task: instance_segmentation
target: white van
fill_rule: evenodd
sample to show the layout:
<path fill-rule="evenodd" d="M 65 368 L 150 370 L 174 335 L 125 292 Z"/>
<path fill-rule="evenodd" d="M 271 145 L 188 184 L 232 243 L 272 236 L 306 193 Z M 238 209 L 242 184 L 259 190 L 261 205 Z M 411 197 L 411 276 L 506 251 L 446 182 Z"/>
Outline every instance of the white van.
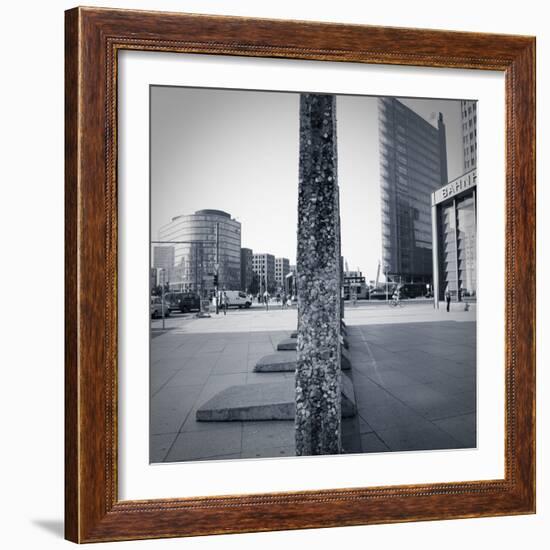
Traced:
<path fill-rule="evenodd" d="M 241 291 L 232 290 L 225 291 L 228 307 L 249 308 L 253 303 L 245 293 Z M 222 305 L 221 296 L 223 291 L 218 291 L 218 304 L 220 308 Z M 216 302 L 214 296 L 212 299 L 212 305 L 215 306 Z"/>

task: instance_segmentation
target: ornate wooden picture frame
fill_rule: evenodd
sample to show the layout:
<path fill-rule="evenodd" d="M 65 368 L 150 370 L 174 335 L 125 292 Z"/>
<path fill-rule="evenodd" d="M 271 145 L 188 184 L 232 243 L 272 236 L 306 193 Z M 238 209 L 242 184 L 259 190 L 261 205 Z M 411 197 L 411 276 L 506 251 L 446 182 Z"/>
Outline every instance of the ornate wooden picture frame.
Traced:
<path fill-rule="evenodd" d="M 66 388 L 65 392 L 66 474 L 66 538 L 76 543 L 308 528 L 535 513 L 535 41 L 533 37 L 210 16 L 87 8 L 75 8 L 66 12 L 65 184 L 66 188 Z M 478 481 L 261 494 L 131 501 L 118 500 L 118 454 L 117 409 L 117 56 L 121 50 L 134 50 L 274 58 L 501 71 L 505 76 L 506 125 L 505 376 L 505 478 Z"/>

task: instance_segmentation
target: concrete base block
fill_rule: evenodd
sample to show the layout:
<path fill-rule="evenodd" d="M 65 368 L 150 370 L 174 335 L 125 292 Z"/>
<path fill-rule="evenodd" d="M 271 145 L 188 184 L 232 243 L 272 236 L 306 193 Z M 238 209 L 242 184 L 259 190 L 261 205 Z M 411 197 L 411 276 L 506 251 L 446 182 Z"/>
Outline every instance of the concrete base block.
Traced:
<path fill-rule="evenodd" d="M 291 372 L 295 371 L 297 358 L 296 354 L 291 351 L 282 351 L 267 355 L 258 360 L 254 368 L 254 372 Z"/>
<path fill-rule="evenodd" d="M 295 411 L 295 380 L 284 380 L 286 381 L 231 386 L 222 391 L 203 404 L 196 412 L 196 421 L 247 421 L 270 420 L 293 420 Z M 356 414 L 355 398 L 351 381 L 346 375 L 342 375 L 342 417 L 350 417 Z"/>
<path fill-rule="evenodd" d="M 254 372 L 294 372 L 296 369 L 297 356 L 290 351 L 279 351 L 272 354 L 267 355 L 258 360 L 258 361 L 254 367 Z M 342 370 L 351 370 L 351 362 L 343 357 L 346 350 L 342 349 L 342 357 L 341 366 Z"/>
<path fill-rule="evenodd" d="M 297 348 L 297 339 L 291 338 L 281 340 L 277 346 L 277 350 L 280 351 L 286 351 L 290 350 L 291 351 L 295 351 Z"/>
<path fill-rule="evenodd" d="M 349 344 L 347 339 L 344 335 L 340 335 L 340 342 L 341 344 L 346 350 L 349 349 Z"/>
<path fill-rule="evenodd" d="M 342 372 L 342 417 L 353 417 L 356 413 L 356 404 L 354 388 L 353 383 L 350 377 Z"/>
<path fill-rule="evenodd" d="M 341 369 L 343 370 L 347 370 L 351 369 L 351 356 L 348 351 L 344 348 L 342 346 L 341 351 Z"/>
<path fill-rule="evenodd" d="M 299 332 L 295 331 L 290 334 L 290 338 L 294 339 L 298 337 L 298 333 Z"/>
<path fill-rule="evenodd" d="M 294 380 L 279 382 L 271 382 L 243 385 L 237 385 L 226 388 L 202 405 L 196 412 L 196 421 L 245 421 L 268 420 L 292 420 L 294 416 Z"/>

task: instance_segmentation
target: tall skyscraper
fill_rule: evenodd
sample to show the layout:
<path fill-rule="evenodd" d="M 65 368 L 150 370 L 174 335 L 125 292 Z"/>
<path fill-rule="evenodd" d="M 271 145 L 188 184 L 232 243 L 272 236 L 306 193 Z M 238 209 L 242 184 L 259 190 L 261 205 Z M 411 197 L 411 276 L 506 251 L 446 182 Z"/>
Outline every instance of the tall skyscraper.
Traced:
<path fill-rule="evenodd" d="M 464 172 L 466 172 L 476 168 L 477 164 L 477 102 L 468 100 L 466 101 L 461 101 L 462 134 L 463 142 Z"/>
<path fill-rule="evenodd" d="M 379 99 L 379 132 L 382 226 L 382 249 L 383 271 L 389 280 L 405 283 L 432 283 L 432 246 L 431 195 L 434 191 L 447 183 L 446 131 L 443 116 L 439 113 L 436 127 L 395 98 L 384 97 Z"/>
<path fill-rule="evenodd" d="M 169 278 L 170 288 L 179 291 L 192 291 L 207 295 L 214 290 L 214 275 L 218 274 L 219 287 L 228 290 L 240 290 L 241 284 L 241 224 L 227 213 L 219 210 L 198 210 L 195 214 L 175 216 L 170 222 L 159 229 L 159 241 L 176 242 L 173 246 L 174 252 L 174 267 Z"/>

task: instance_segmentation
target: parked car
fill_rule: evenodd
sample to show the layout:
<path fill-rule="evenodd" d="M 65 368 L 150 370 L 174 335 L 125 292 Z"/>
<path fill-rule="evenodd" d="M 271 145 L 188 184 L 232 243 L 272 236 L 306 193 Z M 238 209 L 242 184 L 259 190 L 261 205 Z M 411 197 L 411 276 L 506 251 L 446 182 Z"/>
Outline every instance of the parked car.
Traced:
<path fill-rule="evenodd" d="M 241 291 L 229 290 L 225 291 L 228 307 L 244 308 L 248 308 L 252 306 L 252 301 L 250 297 L 245 293 Z M 219 299 L 218 303 L 221 308 L 221 295 L 223 291 L 219 291 Z M 214 296 L 212 299 L 212 305 L 215 306 L 216 302 Z"/>
<path fill-rule="evenodd" d="M 152 296 L 150 304 L 150 314 L 152 318 L 162 318 L 164 312 L 164 317 L 170 317 L 170 309 L 169 304 L 165 299 L 163 305 L 161 297 L 157 296 Z"/>
<path fill-rule="evenodd" d="M 165 295 L 165 299 L 168 303 L 171 311 L 179 311 L 183 313 L 189 312 L 193 310 L 200 311 L 200 297 L 194 293 L 190 292 L 170 292 Z"/>
<path fill-rule="evenodd" d="M 390 299 L 395 289 L 395 285 L 391 283 L 386 290 L 385 284 L 384 286 L 372 288 L 369 292 L 369 300 L 385 300 L 388 296 Z"/>

